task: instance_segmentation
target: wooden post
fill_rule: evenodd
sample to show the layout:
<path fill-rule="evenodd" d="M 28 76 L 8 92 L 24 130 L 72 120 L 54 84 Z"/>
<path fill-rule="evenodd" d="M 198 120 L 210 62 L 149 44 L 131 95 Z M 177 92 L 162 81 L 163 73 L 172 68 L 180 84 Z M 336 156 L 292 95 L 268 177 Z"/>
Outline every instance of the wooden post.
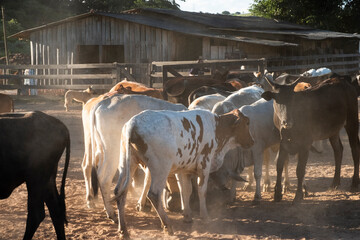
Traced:
<path fill-rule="evenodd" d="M 2 14 L 2 23 L 3 27 L 4 43 L 4 48 L 6 60 L 6 65 L 8 65 L 9 64 L 8 55 L 7 42 L 5 22 L 4 8 L 5 7 L 1 6 Z"/>

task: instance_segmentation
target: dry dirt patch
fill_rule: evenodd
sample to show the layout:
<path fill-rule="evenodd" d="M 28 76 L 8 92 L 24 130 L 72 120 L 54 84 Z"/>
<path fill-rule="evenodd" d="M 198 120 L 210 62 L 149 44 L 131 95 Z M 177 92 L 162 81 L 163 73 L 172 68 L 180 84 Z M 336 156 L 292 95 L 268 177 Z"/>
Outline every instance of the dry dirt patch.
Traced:
<path fill-rule="evenodd" d="M 127 223 L 133 239 L 254 239 L 262 238 L 279 239 L 359 239 L 360 233 L 360 197 L 359 192 L 349 192 L 353 167 L 349 146 L 345 133 L 341 133 L 344 146 L 344 157 L 342 166 L 341 185 L 337 191 L 328 191 L 334 172 L 334 162 L 331 147 L 326 143 L 324 154 L 311 154 L 307 165 L 306 179 L 311 195 L 298 205 L 292 205 L 293 193 L 285 194 L 282 202 L 273 203 L 273 193 L 263 193 L 263 199 L 260 205 L 253 207 L 252 202 L 254 192 L 238 189 L 236 202 L 225 207 L 215 206 L 209 209 L 211 220 L 205 222 L 198 218 L 196 212 L 193 224 L 183 224 L 181 214 L 175 213 L 168 213 L 173 225 L 175 236 L 165 236 L 160 229 L 160 222 L 154 212 L 148 213 L 140 213 L 135 211 L 136 197 L 132 196 L 128 197 L 126 212 Z M 71 112 L 65 112 L 63 105 L 63 99 L 59 97 L 36 97 L 31 96 L 15 98 L 15 111 L 39 110 L 59 118 L 68 126 L 71 134 L 71 161 L 66 186 L 66 194 L 67 214 L 69 223 L 66 229 L 67 239 L 118 239 L 117 226 L 107 219 L 100 199 L 96 209 L 87 209 L 85 199 L 85 189 L 81 166 L 83 151 L 83 138 L 81 118 L 81 105 L 76 105 Z M 21 239 L 25 230 L 27 193 L 26 188 L 23 184 L 6 200 L 0 200 L 0 239 Z M 55 233 L 48 213 L 36 233 L 33 239 L 56 239 Z M 296 188 L 296 161 L 292 160 L 290 168 L 290 172 L 292 188 Z M 275 180 L 276 172 L 274 166 L 271 166 L 271 180 Z M 62 176 L 62 160 L 59 169 L 59 176 Z"/>

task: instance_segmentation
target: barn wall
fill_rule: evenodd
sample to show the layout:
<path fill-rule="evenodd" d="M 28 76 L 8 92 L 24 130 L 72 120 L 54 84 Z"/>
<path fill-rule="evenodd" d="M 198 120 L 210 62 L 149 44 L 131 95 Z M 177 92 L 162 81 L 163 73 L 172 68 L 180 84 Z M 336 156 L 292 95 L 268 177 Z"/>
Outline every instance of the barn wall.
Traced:
<path fill-rule="evenodd" d="M 124 61 L 128 63 L 141 63 L 157 61 L 192 60 L 197 58 L 201 53 L 202 44 L 201 39 L 191 36 L 134 23 L 119 20 L 107 17 L 96 16 L 92 16 L 86 18 L 52 27 L 46 28 L 40 31 L 32 33 L 30 37 L 30 46 L 32 58 L 32 64 L 62 64 L 79 63 L 79 58 L 78 45 L 90 45 L 94 46 L 99 45 L 99 51 L 100 57 L 99 62 L 103 62 L 102 57 L 104 49 L 100 46 L 107 45 L 124 45 Z M 188 49 L 194 42 L 198 42 L 196 46 L 200 50 Z"/>

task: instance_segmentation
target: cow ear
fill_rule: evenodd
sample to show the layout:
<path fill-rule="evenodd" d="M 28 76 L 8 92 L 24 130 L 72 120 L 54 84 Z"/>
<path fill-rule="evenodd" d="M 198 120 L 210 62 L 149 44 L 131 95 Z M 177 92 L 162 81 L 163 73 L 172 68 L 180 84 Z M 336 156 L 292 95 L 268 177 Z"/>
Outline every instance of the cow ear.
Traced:
<path fill-rule="evenodd" d="M 275 93 L 274 93 L 270 91 L 264 91 L 266 92 L 262 93 L 261 97 L 268 101 L 272 100 L 270 99 L 275 99 Z"/>
<path fill-rule="evenodd" d="M 235 120 L 235 125 L 242 123 L 240 122 L 245 122 L 248 126 L 249 122 L 249 118 L 245 116 L 242 112 L 239 111 L 239 109 L 235 109 L 234 112 L 237 117 L 236 122 Z"/>

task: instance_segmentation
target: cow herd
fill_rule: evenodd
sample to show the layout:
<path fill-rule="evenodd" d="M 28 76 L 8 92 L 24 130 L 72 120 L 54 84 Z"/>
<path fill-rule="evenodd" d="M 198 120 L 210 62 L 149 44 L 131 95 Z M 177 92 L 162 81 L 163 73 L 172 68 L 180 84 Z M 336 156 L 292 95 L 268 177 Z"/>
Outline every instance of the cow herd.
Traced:
<path fill-rule="evenodd" d="M 271 152 L 276 152 L 276 165 L 277 175 L 274 200 L 281 201 L 283 191 L 282 174 L 285 167 L 285 185 L 289 185 L 287 167 L 290 154 L 298 157 L 296 174 L 298 182 L 294 203 L 298 203 L 304 196 L 303 188 L 307 186 L 304 180 L 306 164 L 314 141 L 329 139 L 335 158 L 335 172 L 331 188 L 339 187 L 343 147 L 340 138 L 340 130 L 344 127 L 348 136 L 354 164 L 354 171 L 351 188 L 357 191 L 359 179 L 358 97 L 360 90 L 358 80 L 326 72 L 325 78 L 321 71 L 308 71 L 301 76 L 283 75 L 274 79 L 272 74 L 254 75 L 248 82 L 226 78 L 226 74 L 219 74 L 210 79 L 205 77 L 177 77 L 165 83 L 163 89 L 150 88 L 138 83 L 127 81 L 118 82 L 108 93 L 94 97 L 90 88 L 85 91 L 67 93 L 65 107 L 68 112 L 68 104 L 75 96 L 83 102 L 82 117 L 85 150 L 82 166 L 86 190 L 86 203 L 89 208 L 95 207 L 95 198 L 101 193 L 107 217 L 119 225 L 120 238 L 129 238 L 125 217 L 125 205 L 128 192 L 133 189 L 133 181 L 138 181 L 139 168 L 144 172 L 142 192 L 136 207 L 140 211 L 145 211 L 148 199 L 157 214 L 164 230 L 171 235 L 173 230 L 165 210 L 172 211 L 171 206 L 180 205 L 185 222 L 192 222 L 191 189 L 196 187 L 200 218 L 208 219 L 206 194 L 211 191 L 229 191 L 229 202 L 236 198 L 237 181 L 245 181 L 240 175 L 246 167 L 252 166 L 256 186 L 253 204 L 261 203 L 261 181 L 263 164 L 266 168 L 264 185 L 269 187 L 269 160 Z M 0 155 L 0 199 L 7 198 L 16 187 L 25 182 L 28 190 L 28 217 L 24 239 L 31 239 L 40 223 L 45 218 L 43 203 L 47 205 L 58 239 L 65 239 L 64 225 L 66 221 L 64 185 L 70 156 L 70 133 L 62 122 L 41 112 L 11 113 L 9 107 L 0 117 L 1 140 Z M 66 159 L 59 195 L 55 183 L 58 163 L 64 151 Z M 163 195 L 167 190 L 172 194 L 172 205 Z M 111 186 L 115 177 L 116 187 Z M 113 208 L 116 201 L 118 212 Z"/>

